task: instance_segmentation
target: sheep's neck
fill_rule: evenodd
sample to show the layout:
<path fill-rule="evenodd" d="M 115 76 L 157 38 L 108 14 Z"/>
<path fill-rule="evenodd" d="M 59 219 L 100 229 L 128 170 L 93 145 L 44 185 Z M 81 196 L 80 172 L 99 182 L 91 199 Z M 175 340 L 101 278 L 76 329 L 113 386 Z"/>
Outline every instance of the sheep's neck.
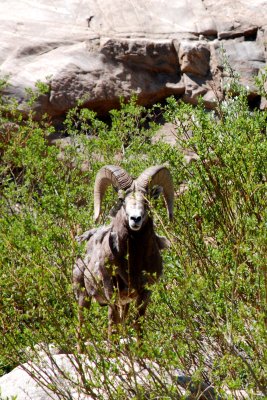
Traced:
<path fill-rule="evenodd" d="M 161 258 L 156 241 L 156 236 L 154 230 L 152 219 L 149 217 L 143 227 L 138 231 L 132 231 L 125 225 L 118 230 L 118 242 L 120 251 L 117 258 L 119 267 L 118 274 L 122 279 L 129 289 L 139 290 L 149 283 L 154 283 L 161 273 Z M 153 261 L 155 257 L 155 262 Z"/>

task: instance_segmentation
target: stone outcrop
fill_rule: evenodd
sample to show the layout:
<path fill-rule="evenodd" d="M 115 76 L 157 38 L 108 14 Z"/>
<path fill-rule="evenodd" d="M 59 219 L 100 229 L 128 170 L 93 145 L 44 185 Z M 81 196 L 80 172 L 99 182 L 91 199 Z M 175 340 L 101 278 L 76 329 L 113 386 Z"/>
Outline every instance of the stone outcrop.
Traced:
<path fill-rule="evenodd" d="M 33 88 L 36 80 L 48 82 L 49 92 L 38 97 L 35 108 L 38 113 L 48 112 L 52 116 L 60 115 L 76 104 L 78 99 L 82 99 L 83 104 L 103 114 L 118 104 L 120 96 L 129 97 L 133 92 L 137 93 L 140 103 L 151 104 L 173 94 L 195 105 L 200 94 L 208 108 L 214 107 L 215 94 L 221 96 L 222 84 L 227 78 L 223 72 L 221 50 L 223 46 L 232 68 L 240 74 L 242 84 L 248 87 L 252 97 L 257 95 L 253 77 L 266 65 L 267 53 L 267 1 L 257 0 L 250 2 L 244 0 L 234 1 L 196 0 L 192 1 L 180 0 L 152 2 L 122 0 L 63 0 L 56 2 L 49 0 L 41 0 L 37 2 L 30 0 L 8 0 L 0 3 L 1 38 L 0 43 L 0 76 L 8 75 L 10 84 L 5 90 L 5 95 L 17 97 L 21 108 L 25 110 L 25 87 Z"/>

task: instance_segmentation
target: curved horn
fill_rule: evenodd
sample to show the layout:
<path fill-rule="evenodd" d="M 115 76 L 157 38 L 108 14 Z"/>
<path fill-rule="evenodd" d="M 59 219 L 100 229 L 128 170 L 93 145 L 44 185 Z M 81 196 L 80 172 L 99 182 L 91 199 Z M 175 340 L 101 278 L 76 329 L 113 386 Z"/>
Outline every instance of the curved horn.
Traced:
<path fill-rule="evenodd" d="M 150 185 L 151 189 L 154 185 L 162 186 L 166 206 L 168 210 L 168 215 L 170 220 L 172 220 L 173 216 L 174 192 L 172 178 L 169 169 L 164 166 L 152 166 L 143 171 L 140 176 L 136 180 L 136 186 L 147 190 Z"/>
<path fill-rule="evenodd" d="M 133 181 L 130 175 L 122 168 L 117 166 L 111 165 L 106 165 L 100 169 L 96 176 L 95 180 L 94 191 L 94 218 L 96 222 L 100 216 L 101 210 L 101 206 L 104 195 L 106 190 L 109 185 L 113 185 L 113 187 L 117 190 L 121 189 L 124 190 L 130 187 Z"/>

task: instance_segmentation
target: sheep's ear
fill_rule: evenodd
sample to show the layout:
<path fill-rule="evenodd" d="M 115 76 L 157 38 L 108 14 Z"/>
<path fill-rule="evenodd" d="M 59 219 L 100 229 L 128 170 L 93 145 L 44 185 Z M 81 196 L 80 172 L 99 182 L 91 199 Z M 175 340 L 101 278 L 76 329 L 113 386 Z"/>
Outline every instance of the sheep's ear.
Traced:
<path fill-rule="evenodd" d="M 111 217 L 115 217 L 117 213 L 120 209 L 124 201 L 125 197 L 125 191 L 120 189 L 116 192 L 118 193 L 118 198 L 116 202 L 112 208 L 111 209 L 109 213 L 109 214 Z"/>
<path fill-rule="evenodd" d="M 121 189 L 119 189 L 118 192 L 118 198 L 120 201 L 124 201 L 125 197 L 125 191 Z"/>
<path fill-rule="evenodd" d="M 117 200 L 117 201 L 111 209 L 109 213 L 109 214 L 111 217 L 115 217 L 117 213 L 120 209 L 123 203 L 124 202 L 120 199 Z"/>
<path fill-rule="evenodd" d="M 162 236 L 156 235 L 156 240 L 160 251 L 161 250 L 167 249 L 171 247 L 171 243 L 170 242 L 166 237 Z"/>
<path fill-rule="evenodd" d="M 95 228 L 91 229 L 78 236 L 75 237 L 76 241 L 79 243 L 80 243 L 86 240 L 86 241 L 90 241 L 88 240 L 96 233 L 97 229 L 98 228 Z"/>
<path fill-rule="evenodd" d="M 159 197 L 163 191 L 163 187 L 158 185 L 154 186 L 152 187 L 154 188 L 152 188 L 150 193 L 151 197 L 155 199 L 159 198 Z"/>

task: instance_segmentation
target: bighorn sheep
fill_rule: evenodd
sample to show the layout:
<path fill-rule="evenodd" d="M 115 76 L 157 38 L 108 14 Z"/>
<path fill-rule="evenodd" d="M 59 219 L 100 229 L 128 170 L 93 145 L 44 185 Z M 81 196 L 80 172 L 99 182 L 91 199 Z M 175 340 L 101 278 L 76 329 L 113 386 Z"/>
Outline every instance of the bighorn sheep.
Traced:
<path fill-rule="evenodd" d="M 152 217 L 149 212 L 149 205 L 148 200 L 149 196 L 159 195 L 162 191 L 170 220 L 173 215 L 174 190 L 171 175 L 168 169 L 163 166 L 155 166 L 148 168 L 135 180 L 124 170 L 120 167 L 109 165 L 101 168 L 96 177 L 94 189 L 94 217 L 97 222 L 101 213 L 101 205 L 107 186 L 112 185 L 118 193 L 118 202 L 116 207 L 113 211 L 113 218 L 110 225 L 89 230 L 79 237 L 79 240 L 87 240 L 85 257 L 76 261 L 73 272 L 74 291 L 78 301 L 80 313 L 78 318 L 82 323 L 82 307 L 89 308 L 92 296 L 100 305 L 108 305 L 109 326 L 108 331 L 110 337 L 114 325 L 123 322 L 127 314 L 129 304 L 132 300 L 136 300 L 137 312 L 136 327 L 139 338 L 141 334 L 140 317 L 144 315 L 150 298 L 150 291 L 147 287 L 158 279 L 162 272 L 162 259 L 160 253 L 162 249 L 168 247 L 168 240 L 155 234 Z"/>

